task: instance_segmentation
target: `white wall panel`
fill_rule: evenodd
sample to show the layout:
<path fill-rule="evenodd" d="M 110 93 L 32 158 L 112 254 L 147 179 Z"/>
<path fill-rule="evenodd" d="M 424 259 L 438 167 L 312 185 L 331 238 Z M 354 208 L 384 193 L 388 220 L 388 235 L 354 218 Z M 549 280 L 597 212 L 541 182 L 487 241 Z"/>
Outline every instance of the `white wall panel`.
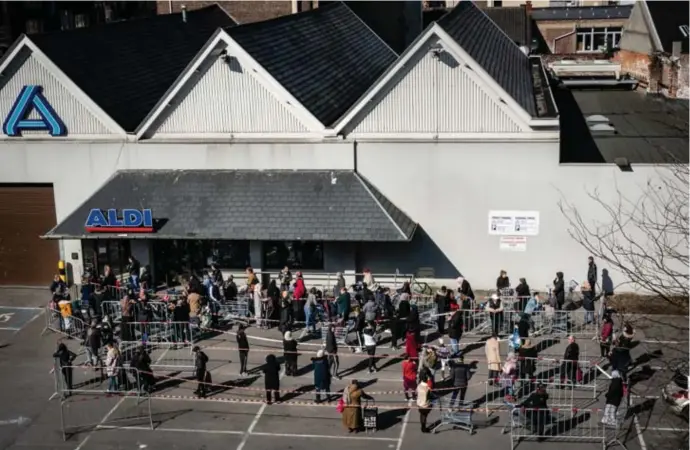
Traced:
<path fill-rule="evenodd" d="M 436 58 L 427 47 L 400 72 L 391 90 L 385 89 L 360 116 L 361 120 L 353 125 L 352 133 L 408 133 L 412 132 L 427 133 L 513 133 L 521 131 L 520 127 L 506 110 L 506 105 L 501 105 L 487 93 L 487 88 L 477 75 L 465 66 L 465 62 L 455 58 L 447 52 L 443 52 Z"/>
<path fill-rule="evenodd" d="M 8 115 L 22 88 L 26 85 L 37 85 L 42 86 L 43 94 L 67 128 L 67 135 L 96 135 L 113 134 L 84 104 L 77 100 L 62 82 L 33 56 L 26 49 L 9 65 L 2 79 L 6 82 L 0 86 L 0 117 L 4 120 Z M 30 130 L 21 132 L 25 135 L 45 135 L 50 138 L 47 131 L 39 130 Z M 35 111 L 29 114 L 29 118 L 40 118 Z"/>
<path fill-rule="evenodd" d="M 279 101 L 275 95 L 260 83 L 253 72 L 240 65 L 238 60 L 231 58 L 228 63 L 219 57 L 201 77 L 187 94 L 175 100 L 180 102 L 162 122 L 154 134 L 159 136 L 169 133 L 293 133 L 306 132 L 307 128 L 296 117 L 290 110 L 291 106 Z"/>
<path fill-rule="evenodd" d="M 359 143 L 357 154 L 359 171 L 396 205 L 420 225 L 459 271 L 477 288 L 492 288 L 501 269 L 507 270 L 513 284 L 517 284 L 519 277 L 525 277 L 531 287 L 542 291 L 554 279 L 556 271 L 563 271 L 567 279 L 574 278 L 579 282 L 586 279 L 588 253 L 568 235 L 569 225 L 557 205 L 562 198 L 578 207 L 586 222 L 606 221 L 607 217 L 603 210 L 595 205 L 588 195 L 595 189 L 612 205 L 619 189 L 631 202 L 638 198 L 649 179 L 658 179 L 663 170 L 655 167 L 635 166 L 634 172 L 623 173 L 614 165 L 558 165 L 558 144 L 534 143 L 423 143 Z M 527 238 L 527 249 L 524 253 L 499 250 L 499 237 L 488 235 L 488 215 L 491 210 L 539 211 L 540 215 L 540 235 Z M 616 286 L 626 280 L 603 261 L 598 261 L 599 270 L 608 269 Z M 370 253 L 366 262 L 370 266 L 380 265 Z M 380 251 L 378 258 L 390 260 L 391 255 Z M 380 170 L 381 167 L 396 167 L 393 171 Z M 623 286 L 621 290 L 632 290 L 633 286 Z"/>

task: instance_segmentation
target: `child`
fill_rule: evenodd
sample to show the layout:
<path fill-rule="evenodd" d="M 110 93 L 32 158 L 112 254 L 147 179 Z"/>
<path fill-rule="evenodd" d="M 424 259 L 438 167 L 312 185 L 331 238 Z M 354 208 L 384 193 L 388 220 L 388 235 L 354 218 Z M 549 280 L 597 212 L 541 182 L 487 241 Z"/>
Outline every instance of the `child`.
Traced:
<path fill-rule="evenodd" d="M 509 353 L 501 372 L 499 381 L 501 388 L 505 390 L 505 399 L 507 403 L 515 403 L 515 390 L 514 385 L 517 374 L 517 360 L 514 353 Z"/>

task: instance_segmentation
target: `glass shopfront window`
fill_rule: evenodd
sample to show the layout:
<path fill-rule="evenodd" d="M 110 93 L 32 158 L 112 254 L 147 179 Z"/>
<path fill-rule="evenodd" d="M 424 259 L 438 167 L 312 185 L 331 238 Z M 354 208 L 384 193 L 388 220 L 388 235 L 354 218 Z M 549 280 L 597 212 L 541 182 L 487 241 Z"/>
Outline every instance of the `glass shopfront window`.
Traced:
<path fill-rule="evenodd" d="M 220 269 L 233 270 L 243 270 L 250 265 L 250 252 L 249 241 L 182 240 L 153 240 L 154 272 L 156 279 L 169 285 L 178 285 L 180 276 L 189 277 L 193 272 L 199 275 L 205 270 L 209 268 L 212 263 L 216 263 Z"/>
<path fill-rule="evenodd" d="M 94 275 L 99 275 L 103 274 L 105 265 L 109 265 L 116 276 L 123 274 L 128 263 L 127 259 L 130 255 L 130 242 L 126 240 L 102 240 L 82 240 L 82 253 L 84 261 L 84 270 L 89 272 Z"/>
<path fill-rule="evenodd" d="M 287 265 L 290 269 L 309 270 L 323 270 L 324 266 L 323 257 L 323 243 L 311 241 L 302 242 L 298 241 L 268 241 L 263 243 L 263 264 L 265 269 L 281 269 Z"/>

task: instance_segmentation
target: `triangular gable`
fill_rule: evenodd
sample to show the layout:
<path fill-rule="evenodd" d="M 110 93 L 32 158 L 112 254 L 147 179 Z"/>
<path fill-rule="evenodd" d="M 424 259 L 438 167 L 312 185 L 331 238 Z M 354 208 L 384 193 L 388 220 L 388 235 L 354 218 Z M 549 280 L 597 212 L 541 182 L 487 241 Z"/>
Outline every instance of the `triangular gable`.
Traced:
<path fill-rule="evenodd" d="M 14 139 L 21 138 L 46 139 L 63 138 L 72 139 L 81 137 L 90 139 L 103 138 L 124 137 L 127 133 L 85 94 L 26 37 L 22 37 L 5 57 L 0 65 L 0 72 L 4 75 L 0 83 L 0 117 L 4 126 L 0 139 Z"/>
<path fill-rule="evenodd" d="M 239 137 L 302 136 L 306 134 L 323 134 L 324 126 L 248 54 L 223 30 L 219 30 L 180 77 L 139 128 L 136 137 L 169 137 L 190 139 L 213 135 Z"/>
<path fill-rule="evenodd" d="M 521 109 L 505 101 L 508 95 L 478 66 L 476 62 L 434 23 L 418 39 L 339 122 L 334 128 L 336 132 L 347 134 L 407 134 L 418 133 L 438 135 L 462 135 L 482 133 L 512 134 L 532 131 Z"/>

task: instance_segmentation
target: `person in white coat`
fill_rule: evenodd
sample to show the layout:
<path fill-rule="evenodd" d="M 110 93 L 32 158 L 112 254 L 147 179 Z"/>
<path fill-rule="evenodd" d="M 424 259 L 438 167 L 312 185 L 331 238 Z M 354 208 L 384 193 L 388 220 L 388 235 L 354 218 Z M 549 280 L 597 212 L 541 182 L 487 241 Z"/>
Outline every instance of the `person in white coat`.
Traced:
<path fill-rule="evenodd" d="M 262 326 L 263 321 L 261 320 L 262 314 L 262 291 L 263 289 L 261 283 L 255 285 L 253 293 L 254 307 L 254 311 L 257 328 L 258 327 Z"/>

